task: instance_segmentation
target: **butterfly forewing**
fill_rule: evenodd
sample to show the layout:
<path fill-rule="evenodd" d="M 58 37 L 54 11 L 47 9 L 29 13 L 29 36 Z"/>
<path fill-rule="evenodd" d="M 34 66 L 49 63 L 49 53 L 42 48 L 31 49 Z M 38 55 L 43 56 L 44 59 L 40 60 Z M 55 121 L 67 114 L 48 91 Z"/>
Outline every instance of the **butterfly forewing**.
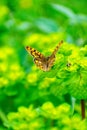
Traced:
<path fill-rule="evenodd" d="M 55 56 L 60 47 L 63 43 L 63 41 L 60 41 L 59 43 L 54 50 L 51 56 Z"/>
<path fill-rule="evenodd" d="M 28 46 L 27 45 L 26 50 L 35 58 L 44 58 L 44 57 L 40 52 L 35 49 Z"/>

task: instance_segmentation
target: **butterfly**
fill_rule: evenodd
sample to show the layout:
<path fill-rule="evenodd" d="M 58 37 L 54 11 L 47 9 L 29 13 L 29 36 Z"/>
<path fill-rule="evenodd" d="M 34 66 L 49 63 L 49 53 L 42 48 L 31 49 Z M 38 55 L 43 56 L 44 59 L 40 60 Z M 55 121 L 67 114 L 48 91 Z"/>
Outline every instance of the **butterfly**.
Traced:
<path fill-rule="evenodd" d="M 34 62 L 38 68 L 44 71 L 49 71 L 54 64 L 55 60 L 55 56 L 61 45 L 62 45 L 63 41 L 60 41 L 59 43 L 54 50 L 50 56 L 46 57 L 38 51 L 35 49 L 29 46 L 26 46 L 26 49 L 28 52 L 29 53 L 33 56 L 34 60 Z"/>

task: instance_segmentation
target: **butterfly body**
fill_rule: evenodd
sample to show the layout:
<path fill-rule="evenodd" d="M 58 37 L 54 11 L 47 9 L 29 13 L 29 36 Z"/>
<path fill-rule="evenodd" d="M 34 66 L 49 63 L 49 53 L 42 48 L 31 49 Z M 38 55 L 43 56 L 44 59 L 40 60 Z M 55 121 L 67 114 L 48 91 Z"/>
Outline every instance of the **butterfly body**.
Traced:
<path fill-rule="evenodd" d="M 53 65 L 55 61 L 55 56 L 60 46 L 63 42 L 62 40 L 56 47 L 53 52 L 50 56 L 46 57 L 38 51 L 35 49 L 28 46 L 27 45 L 26 49 L 34 58 L 34 62 L 38 68 L 39 68 L 44 71 L 49 71 Z"/>

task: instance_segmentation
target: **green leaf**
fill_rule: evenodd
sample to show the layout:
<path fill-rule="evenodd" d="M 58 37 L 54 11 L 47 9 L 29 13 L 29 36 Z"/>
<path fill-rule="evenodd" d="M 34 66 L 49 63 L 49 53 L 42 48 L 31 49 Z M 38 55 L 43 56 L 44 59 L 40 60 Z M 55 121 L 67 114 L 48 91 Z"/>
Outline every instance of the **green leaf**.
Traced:
<path fill-rule="evenodd" d="M 59 29 L 57 24 L 55 24 L 57 23 L 53 21 L 53 20 L 45 18 L 40 18 L 36 20 L 35 23 L 36 27 L 42 31 L 46 33 L 58 32 Z"/>
<path fill-rule="evenodd" d="M 62 13 L 68 17 L 68 18 L 72 19 L 76 19 L 76 15 L 75 14 L 72 10 L 67 7 L 63 6 L 64 5 L 54 4 L 52 2 L 51 6 L 57 11 Z"/>

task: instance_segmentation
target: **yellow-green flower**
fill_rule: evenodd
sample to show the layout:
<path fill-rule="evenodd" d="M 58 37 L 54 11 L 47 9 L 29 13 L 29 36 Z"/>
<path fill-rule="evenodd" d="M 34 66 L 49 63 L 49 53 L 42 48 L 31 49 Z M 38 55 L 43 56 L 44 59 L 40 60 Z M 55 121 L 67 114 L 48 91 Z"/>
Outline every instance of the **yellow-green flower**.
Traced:
<path fill-rule="evenodd" d="M 4 86 L 7 86 L 9 82 L 9 80 L 3 77 L 0 77 L 0 88 Z"/>
<path fill-rule="evenodd" d="M 4 6 L 0 6 L 0 20 L 3 20 L 5 16 L 9 13 L 9 11 L 8 7 Z"/>
<path fill-rule="evenodd" d="M 29 83 L 35 83 L 37 81 L 38 77 L 37 73 L 30 73 L 29 75 L 28 73 L 27 80 Z"/>
<path fill-rule="evenodd" d="M 26 9 L 32 6 L 32 0 L 20 0 L 19 3 L 21 8 Z"/>

